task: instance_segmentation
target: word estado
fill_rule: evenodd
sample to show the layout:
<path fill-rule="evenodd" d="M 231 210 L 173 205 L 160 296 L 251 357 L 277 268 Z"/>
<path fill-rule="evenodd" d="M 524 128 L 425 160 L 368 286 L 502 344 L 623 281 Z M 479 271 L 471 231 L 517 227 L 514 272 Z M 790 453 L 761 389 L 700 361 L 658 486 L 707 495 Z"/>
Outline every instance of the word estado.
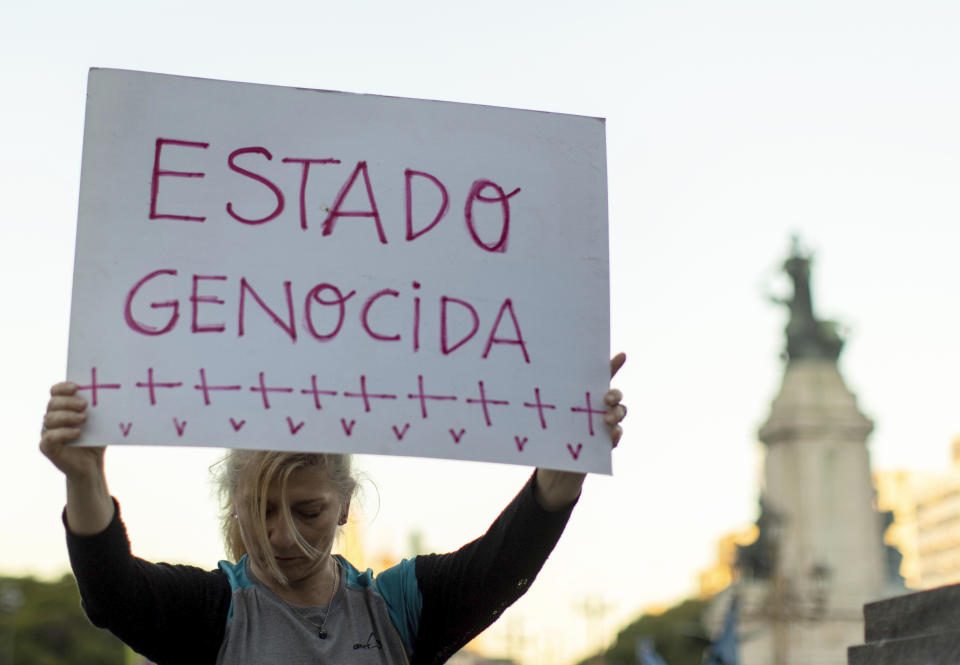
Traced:
<path fill-rule="evenodd" d="M 510 225 L 510 199 L 521 191 L 519 187 L 508 193 L 492 180 L 481 178 L 474 181 L 466 197 L 463 209 L 464 221 L 470 237 L 477 247 L 488 252 L 506 252 Z M 405 241 L 412 241 L 436 227 L 449 210 L 450 198 L 447 188 L 438 177 L 430 173 L 406 168 L 404 172 Z M 366 162 L 362 160 L 357 162 L 328 209 L 321 226 L 323 236 L 331 236 L 340 218 L 368 219 L 374 223 L 380 244 L 388 244 Z M 264 146 L 250 146 L 232 150 L 226 160 L 227 168 L 270 192 L 274 200 L 274 208 L 263 216 L 254 217 L 237 209 L 233 202 L 226 202 L 225 210 L 230 219 L 245 225 L 263 225 L 275 219 L 286 209 L 287 196 L 279 185 L 253 168 L 273 161 L 273 154 Z M 179 178 L 204 178 L 206 173 L 199 171 L 187 171 L 162 168 L 161 155 L 165 146 L 174 147 L 180 150 L 207 150 L 211 143 L 167 138 L 156 138 L 151 182 L 149 219 L 165 219 L 198 222 L 206 222 L 206 215 L 169 210 L 159 203 L 162 179 Z M 340 159 L 331 158 L 283 157 L 280 161 L 285 164 L 299 165 L 301 172 L 299 192 L 299 212 L 300 228 L 308 230 L 307 190 L 312 167 L 342 164 Z M 413 215 L 414 181 L 431 186 L 439 193 L 440 203 L 432 221 L 416 229 Z M 479 232 L 474 217 L 477 204 L 492 204 L 500 208 L 501 220 L 499 237 L 486 242 Z M 363 210 L 345 209 L 345 202 L 354 188 L 362 188 L 368 207 Z"/>

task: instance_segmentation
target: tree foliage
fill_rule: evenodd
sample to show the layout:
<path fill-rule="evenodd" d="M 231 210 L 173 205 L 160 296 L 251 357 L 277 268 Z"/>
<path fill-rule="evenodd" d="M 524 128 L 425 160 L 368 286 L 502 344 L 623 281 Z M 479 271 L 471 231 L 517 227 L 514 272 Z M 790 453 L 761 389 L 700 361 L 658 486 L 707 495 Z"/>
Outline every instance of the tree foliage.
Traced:
<path fill-rule="evenodd" d="M 56 581 L 46 582 L 29 577 L 25 578 L 0 577 L 0 665 L 87 665 L 94 663 L 101 665 L 125 665 L 125 648 L 121 642 L 109 633 L 93 626 L 83 612 L 74 578 L 68 574 Z"/>
<path fill-rule="evenodd" d="M 704 601 L 690 599 L 674 606 L 659 614 L 645 614 L 619 632 L 615 642 L 605 653 L 603 661 L 606 665 L 636 665 L 636 641 L 641 638 L 650 638 L 653 642 L 656 650 L 668 665 L 701 665 L 704 650 L 707 642 L 701 620 L 701 616 L 706 606 Z M 583 661 L 580 665 L 598 662 L 599 658 L 595 656 Z"/>

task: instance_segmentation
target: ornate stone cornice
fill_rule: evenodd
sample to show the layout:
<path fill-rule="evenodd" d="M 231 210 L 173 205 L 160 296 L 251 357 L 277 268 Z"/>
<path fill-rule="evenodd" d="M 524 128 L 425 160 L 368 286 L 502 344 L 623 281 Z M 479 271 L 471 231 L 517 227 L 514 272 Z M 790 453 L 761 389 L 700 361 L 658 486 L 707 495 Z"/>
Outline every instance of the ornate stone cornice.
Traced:
<path fill-rule="evenodd" d="M 826 359 L 793 360 L 787 365 L 780 391 L 772 403 L 770 415 L 759 431 L 759 439 L 769 446 L 782 441 L 827 440 L 844 440 L 863 443 L 875 425 L 860 410 L 854 395 L 846 386 L 835 363 Z"/>

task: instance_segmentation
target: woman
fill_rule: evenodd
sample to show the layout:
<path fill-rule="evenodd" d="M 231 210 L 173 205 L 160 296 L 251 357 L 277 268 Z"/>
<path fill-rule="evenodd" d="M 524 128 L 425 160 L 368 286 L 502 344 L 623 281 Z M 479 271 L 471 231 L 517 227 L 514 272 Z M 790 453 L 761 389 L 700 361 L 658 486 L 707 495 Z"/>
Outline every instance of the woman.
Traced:
<path fill-rule="evenodd" d="M 109 629 L 133 648 L 161 665 L 201 664 L 404 663 L 440 664 L 488 626 L 527 589 L 559 538 L 582 486 L 584 474 L 539 469 L 483 536 L 450 554 L 421 556 L 404 561 L 374 577 L 370 570 L 362 573 L 331 550 L 338 527 L 346 523 L 356 482 L 351 474 L 349 455 L 230 451 L 220 467 L 220 489 L 225 508 L 224 533 L 228 552 L 237 562 L 221 562 L 216 571 L 147 562 L 132 556 L 117 502 L 110 496 L 103 470 L 104 448 L 70 446 L 85 423 L 87 401 L 77 394 L 77 385 L 66 381 L 52 387 L 39 448 L 66 475 L 67 501 L 64 516 L 69 553 L 86 612 L 94 624 Z M 627 413 L 618 390 L 610 390 L 605 397 L 612 444 L 616 446 L 622 433 L 619 423 Z M 626 356 L 619 354 L 611 362 L 611 377 L 621 368 Z"/>

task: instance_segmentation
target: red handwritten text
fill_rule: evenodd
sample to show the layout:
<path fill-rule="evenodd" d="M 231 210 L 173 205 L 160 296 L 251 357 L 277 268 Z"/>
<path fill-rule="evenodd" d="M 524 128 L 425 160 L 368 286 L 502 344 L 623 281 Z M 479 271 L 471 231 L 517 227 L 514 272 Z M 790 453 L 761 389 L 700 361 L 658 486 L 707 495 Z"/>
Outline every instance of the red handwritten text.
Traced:
<path fill-rule="evenodd" d="M 227 168 L 258 188 L 266 188 L 273 200 L 273 209 L 256 211 L 240 210 L 240 205 L 228 200 L 225 205 L 226 217 L 245 225 L 263 225 L 281 216 L 286 207 L 287 196 L 277 182 L 290 177 L 285 171 L 292 165 L 301 167 L 298 193 L 299 209 L 298 221 L 300 229 L 309 230 L 308 195 L 312 190 L 310 185 L 315 165 L 325 166 L 321 170 L 327 178 L 334 174 L 342 184 L 331 205 L 322 207 L 327 214 L 320 224 L 322 236 L 333 236 L 339 221 L 346 219 L 369 220 L 380 244 L 388 244 L 388 238 L 375 193 L 374 181 L 367 160 L 359 160 L 351 168 L 334 157 L 284 157 L 278 160 L 265 146 L 243 146 L 228 151 L 221 149 Z M 463 216 L 468 238 L 476 247 L 486 252 L 503 253 L 507 251 L 511 216 L 511 199 L 522 190 L 516 187 L 508 193 L 500 184 L 482 177 L 475 180 L 464 197 Z M 405 241 L 411 242 L 433 230 L 446 215 L 450 207 L 450 193 L 439 177 L 425 171 L 406 168 L 403 173 Z M 194 154 L 183 149 L 191 149 L 207 163 L 220 156 L 209 142 L 157 137 L 153 159 L 148 218 L 206 222 L 211 211 L 195 211 L 191 214 L 158 211 L 162 178 L 204 178 L 207 174 L 201 170 L 183 171 L 164 169 L 161 165 L 161 154 L 164 149 L 178 148 L 178 156 L 182 161 Z M 427 216 L 428 222 L 416 219 L 415 210 L 422 211 L 429 206 L 415 205 L 415 193 L 426 188 L 439 192 L 439 206 Z M 496 219 L 487 214 L 481 224 L 476 213 L 481 206 L 489 208 Z M 177 208 L 174 194 L 164 198 L 164 210 Z M 366 199 L 357 209 L 348 207 L 347 200 Z M 492 236 L 494 240 L 485 240 L 481 235 L 481 226 L 485 235 Z M 198 149 L 211 151 L 215 154 L 196 153 Z M 344 178 L 344 167 L 350 168 Z"/>

